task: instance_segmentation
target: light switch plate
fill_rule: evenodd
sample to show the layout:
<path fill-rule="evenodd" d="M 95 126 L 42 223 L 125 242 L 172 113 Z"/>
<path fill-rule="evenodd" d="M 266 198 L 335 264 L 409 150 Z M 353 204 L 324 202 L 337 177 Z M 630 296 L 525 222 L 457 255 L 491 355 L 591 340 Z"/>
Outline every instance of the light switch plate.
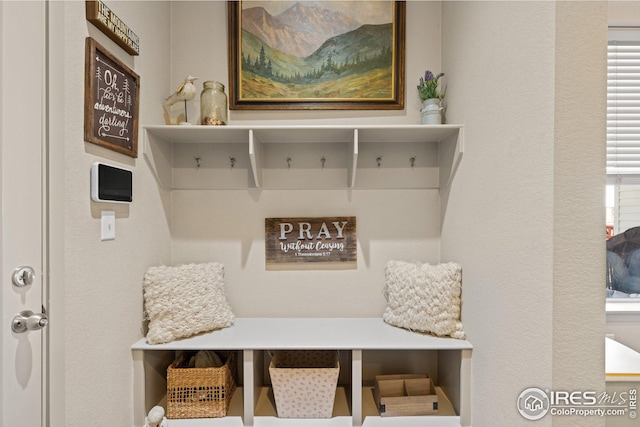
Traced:
<path fill-rule="evenodd" d="M 101 211 L 101 241 L 110 240 L 115 240 L 115 211 Z"/>

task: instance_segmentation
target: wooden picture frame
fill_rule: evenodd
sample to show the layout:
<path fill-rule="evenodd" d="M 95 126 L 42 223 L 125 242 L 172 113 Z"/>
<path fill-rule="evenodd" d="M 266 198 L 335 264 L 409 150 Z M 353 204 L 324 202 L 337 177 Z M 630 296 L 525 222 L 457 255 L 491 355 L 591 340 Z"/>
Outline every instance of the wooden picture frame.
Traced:
<path fill-rule="evenodd" d="M 101 0 L 85 0 L 86 19 L 94 25 L 129 54 L 136 56 L 140 54 L 139 41 L 139 37 Z"/>
<path fill-rule="evenodd" d="M 357 246 L 356 217 L 352 216 L 339 217 L 312 217 L 278 218 L 265 218 L 265 266 L 267 271 L 274 270 L 318 270 L 322 269 L 333 270 L 357 269 Z"/>
<path fill-rule="evenodd" d="M 314 2 L 315 5 L 325 5 L 341 24 L 334 27 L 316 20 L 312 31 L 308 20 L 304 25 L 308 30 L 301 30 L 303 24 L 296 21 L 308 14 L 300 8 L 304 1 L 285 10 L 280 10 L 295 2 L 275 1 L 268 2 L 246 1 L 228 1 L 229 109 L 241 110 L 404 110 L 405 94 L 405 29 L 406 9 L 404 1 L 367 2 Z M 353 8 L 345 13 L 333 9 L 339 6 Z M 267 7 L 274 13 L 280 11 L 276 17 L 263 7 Z"/>
<path fill-rule="evenodd" d="M 138 130 L 140 83 L 140 76 L 133 71 L 109 52 L 91 37 L 87 37 L 85 45 L 85 86 L 84 135 L 85 141 L 96 144 L 137 159 L 138 153 Z"/>

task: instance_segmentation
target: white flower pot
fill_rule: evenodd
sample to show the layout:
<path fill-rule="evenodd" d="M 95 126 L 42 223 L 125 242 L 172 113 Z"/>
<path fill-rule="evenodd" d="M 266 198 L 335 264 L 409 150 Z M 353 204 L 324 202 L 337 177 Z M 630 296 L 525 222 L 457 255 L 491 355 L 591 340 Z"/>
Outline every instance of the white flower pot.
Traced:
<path fill-rule="evenodd" d="M 443 109 L 440 105 L 440 99 L 436 98 L 431 98 L 423 101 L 423 108 L 421 109 L 422 117 L 422 124 L 432 125 L 433 124 L 442 124 L 442 113 Z"/>

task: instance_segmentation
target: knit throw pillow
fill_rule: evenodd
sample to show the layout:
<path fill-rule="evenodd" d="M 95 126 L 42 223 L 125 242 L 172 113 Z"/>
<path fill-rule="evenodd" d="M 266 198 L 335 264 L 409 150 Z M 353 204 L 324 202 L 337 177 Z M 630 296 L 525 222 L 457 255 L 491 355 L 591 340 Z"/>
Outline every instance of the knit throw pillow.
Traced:
<path fill-rule="evenodd" d="M 146 314 L 149 320 L 149 330 L 147 334 L 147 341 L 151 344 L 165 343 L 181 338 L 192 336 L 202 332 L 210 331 L 230 326 L 234 318 L 232 311 L 226 300 L 225 289 L 223 280 L 224 268 L 221 263 L 213 263 L 180 265 L 176 267 L 160 266 L 149 268 L 144 276 L 143 285 Z"/>
<path fill-rule="evenodd" d="M 434 265 L 423 263 L 415 263 L 400 261 L 389 261 L 385 270 L 386 285 L 384 290 L 387 306 L 383 315 L 383 319 L 386 323 L 411 330 L 442 336 L 449 336 L 460 339 L 464 339 L 465 335 L 461 321 L 461 266 L 455 263 L 449 263 Z"/>

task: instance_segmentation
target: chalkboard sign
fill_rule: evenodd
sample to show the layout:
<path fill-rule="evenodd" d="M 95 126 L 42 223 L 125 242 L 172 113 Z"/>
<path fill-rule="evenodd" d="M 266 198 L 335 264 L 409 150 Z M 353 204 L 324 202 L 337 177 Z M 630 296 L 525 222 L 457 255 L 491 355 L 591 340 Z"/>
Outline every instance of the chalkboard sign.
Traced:
<path fill-rule="evenodd" d="M 357 261 L 356 217 L 322 217 L 318 218 L 265 218 L 265 258 L 267 270 L 298 269 L 357 269 Z"/>
<path fill-rule="evenodd" d="M 85 140 L 90 142 L 133 157 L 137 157 L 140 77 L 89 36 L 86 40 L 85 67 L 85 109 L 84 126 Z"/>

